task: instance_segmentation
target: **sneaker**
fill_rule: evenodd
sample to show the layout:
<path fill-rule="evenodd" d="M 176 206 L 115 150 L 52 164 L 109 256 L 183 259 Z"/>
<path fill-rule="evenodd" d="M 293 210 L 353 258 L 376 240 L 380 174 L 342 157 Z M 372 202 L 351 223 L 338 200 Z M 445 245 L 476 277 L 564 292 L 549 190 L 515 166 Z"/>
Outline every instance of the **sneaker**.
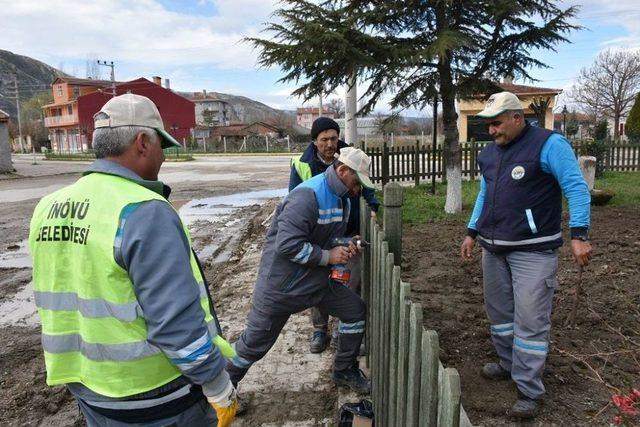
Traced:
<path fill-rule="evenodd" d="M 481 372 L 483 377 L 492 380 L 505 380 L 511 378 L 511 373 L 503 368 L 500 364 L 496 363 L 488 363 L 483 366 Z"/>
<path fill-rule="evenodd" d="M 334 370 L 333 377 L 335 384 L 339 386 L 346 386 L 357 393 L 368 394 L 371 392 L 371 381 L 366 378 L 363 372 L 359 369 L 357 364 L 355 364 L 349 368 L 342 370 Z"/>
<path fill-rule="evenodd" d="M 314 331 L 310 344 L 310 353 L 322 353 L 327 347 L 329 343 L 330 339 L 326 332 L 318 331 Z"/>
<path fill-rule="evenodd" d="M 539 413 L 540 401 L 523 395 L 520 395 L 518 399 L 514 404 L 511 409 L 511 415 L 516 418 L 523 419 L 532 419 L 536 417 Z"/>

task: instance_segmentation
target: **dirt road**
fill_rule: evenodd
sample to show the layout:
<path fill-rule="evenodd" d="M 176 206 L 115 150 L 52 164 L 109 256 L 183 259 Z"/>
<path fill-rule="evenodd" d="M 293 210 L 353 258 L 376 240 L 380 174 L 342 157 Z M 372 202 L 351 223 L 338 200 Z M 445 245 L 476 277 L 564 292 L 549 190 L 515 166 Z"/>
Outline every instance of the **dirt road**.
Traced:
<path fill-rule="evenodd" d="M 200 157 L 188 163 L 165 163 L 159 178 L 172 187 L 171 200 L 191 229 L 195 248 L 203 262 L 224 331 L 230 338 L 235 338 L 244 326 L 262 245 L 265 225 L 279 198 L 286 194 L 289 172 L 289 156 L 278 156 L 231 157 Z M 84 162 L 43 162 L 33 166 L 31 156 L 16 156 L 13 161 L 18 173 L 0 178 L 0 343 L 0 425 L 21 426 L 27 425 L 58 426 L 84 425 L 73 400 L 63 387 L 47 388 L 39 334 L 39 322 L 31 296 L 31 265 L 26 249 L 29 220 L 34 207 L 40 197 L 75 181 L 89 164 Z M 308 337 L 311 331 L 309 320 L 304 313 L 292 317 L 277 344 L 266 358 L 257 363 L 241 385 L 240 390 L 251 403 L 249 413 L 236 425 L 327 425 L 335 415 L 337 393 L 329 378 L 332 354 L 312 355 L 308 353 Z"/>

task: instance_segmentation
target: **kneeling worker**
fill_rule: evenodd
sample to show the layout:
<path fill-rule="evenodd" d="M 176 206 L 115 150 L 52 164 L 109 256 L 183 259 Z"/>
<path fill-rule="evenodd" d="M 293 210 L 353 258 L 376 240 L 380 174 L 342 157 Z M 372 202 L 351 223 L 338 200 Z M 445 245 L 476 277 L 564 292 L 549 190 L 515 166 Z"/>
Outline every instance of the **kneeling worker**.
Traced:
<path fill-rule="evenodd" d="M 228 426 L 233 419 L 237 405 L 235 390 L 224 368 L 224 360 L 218 346 L 230 357 L 233 350 L 219 336 L 201 270 L 191 248 L 189 232 L 167 199 L 170 189 L 158 180 L 158 172 L 164 160 L 163 148 L 180 145 L 164 131 L 162 117 L 151 100 L 140 95 L 126 94 L 110 99 L 95 116 L 93 143 L 97 159 L 77 182 L 43 198 L 35 208 L 30 228 L 29 245 L 33 260 L 33 282 L 35 299 L 42 325 L 42 343 L 49 385 L 65 384 L 77 400 L 89 426 L 123 426 L 128 425 L 167 426 Z"/>
<path fill-rule="evenodd" d="M 252 364 L 261 359 L 275 343 L 282 329 L 291 315 L 314 306 L 340 319 L 339 328 L 340 337 L 336 355 L 333 377 L 336 384 L 347 386 L 360 393 L 370 393 L 370 384 L 358 367 L 357 358 L 365 328 L 365 303 L 355 292 L 344 285 L 329 279 L 331 265 L 345 264 L 361 250 L 354 245 L 330 248 L 332 239 L 345 235 L 351 207 L 349 197 L 360 194 L 361 186 L 373 188 L 369 176 L 370 159 L 361 150 L 349 147 L 342 149 L 336 162 L 323 173 L 315 176 L 300 184 L 288 194 L 277 210 L 266 238 L 253 298 L 252 308 L 248 315 L 246 327 L 235 345 L 237 356 L 227 362 L 227 369 L 234 386 L 242 379 Z"/>

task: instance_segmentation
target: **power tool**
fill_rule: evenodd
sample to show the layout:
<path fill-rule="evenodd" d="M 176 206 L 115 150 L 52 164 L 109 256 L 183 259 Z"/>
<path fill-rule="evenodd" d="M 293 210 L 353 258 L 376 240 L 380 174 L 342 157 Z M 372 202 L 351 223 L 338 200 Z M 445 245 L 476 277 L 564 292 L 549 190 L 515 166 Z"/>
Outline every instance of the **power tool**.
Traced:
<path fill-rule="evenodd" d="M 337 264 L 332 266 L 330 275 L 330 279 L 343 284 L 347 284 L 349 281 L 352 273 L 346 264 Z M 341 237 L 333 238 L 330 243 L 331 248 L 340 246 L 347 247 L 352 243 L 356 245 L 359 249 L 367 246 L 370 244 L 357 236 L 352 237 Z"/>

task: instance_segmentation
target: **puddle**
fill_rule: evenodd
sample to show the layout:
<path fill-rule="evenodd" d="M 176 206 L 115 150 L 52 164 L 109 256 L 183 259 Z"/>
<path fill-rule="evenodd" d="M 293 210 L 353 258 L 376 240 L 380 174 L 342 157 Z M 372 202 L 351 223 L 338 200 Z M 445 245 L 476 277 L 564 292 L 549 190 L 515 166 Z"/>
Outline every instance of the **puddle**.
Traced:
<path fill-rule="evenodd" d="M 221 196 L 202 199 L 194 199 L 182 206 L 179 211 L 181 217 L 188 226 L 199 220 L 211 222 L 224 222 L 229 221 L 229 216 L 235 212 L 237 208 L 249 206 L 256 204 L 262 204 L 267 200 L 273 198 L 286 196 L 289 190 L 284 188 L 282 189 L 275 189 L 233 194 L 225 196 Z M 230 226 L 236 224 L 225 224 L 225 226 Z"/>
<path fill-rule="evenodd" d="M 0 326 L 5 325 L 38 326 L 39 320 L 34 300 L 32 284 L 31 282 L 10 299 L 0 304 Z"/>
<path fill-rule="evenodd" d="M 16 250 L 8 250 L 0 254 L 0 268 L 32 268 L 32 263 L 31 258 L 28 252 L 28 242 L 26 239 L 15 245 L 10 246 L 12 249 L 17 246 Z"/>
<path fill-rule="evenodd" d="M 249 218 L 239 216 L 237 213 L 239 209 L 254 205 L 261 205 L 270 199 L 287 196 L 288 189 L 281 189 L 257 191 L 202 199 L 195 199 L 188 202 L 181 207 L 179 211 L 181 218 L 191 229 L 192 237 L 199 237 L 209 242 L 200 248 L 196 248 L 199 258 L 203 261 L 209 260 L 213 264 L 220 264 L 226 262 L 230 259 Z M 215 224 L 214 228 L 202 226 L 202 222 Z"/>

